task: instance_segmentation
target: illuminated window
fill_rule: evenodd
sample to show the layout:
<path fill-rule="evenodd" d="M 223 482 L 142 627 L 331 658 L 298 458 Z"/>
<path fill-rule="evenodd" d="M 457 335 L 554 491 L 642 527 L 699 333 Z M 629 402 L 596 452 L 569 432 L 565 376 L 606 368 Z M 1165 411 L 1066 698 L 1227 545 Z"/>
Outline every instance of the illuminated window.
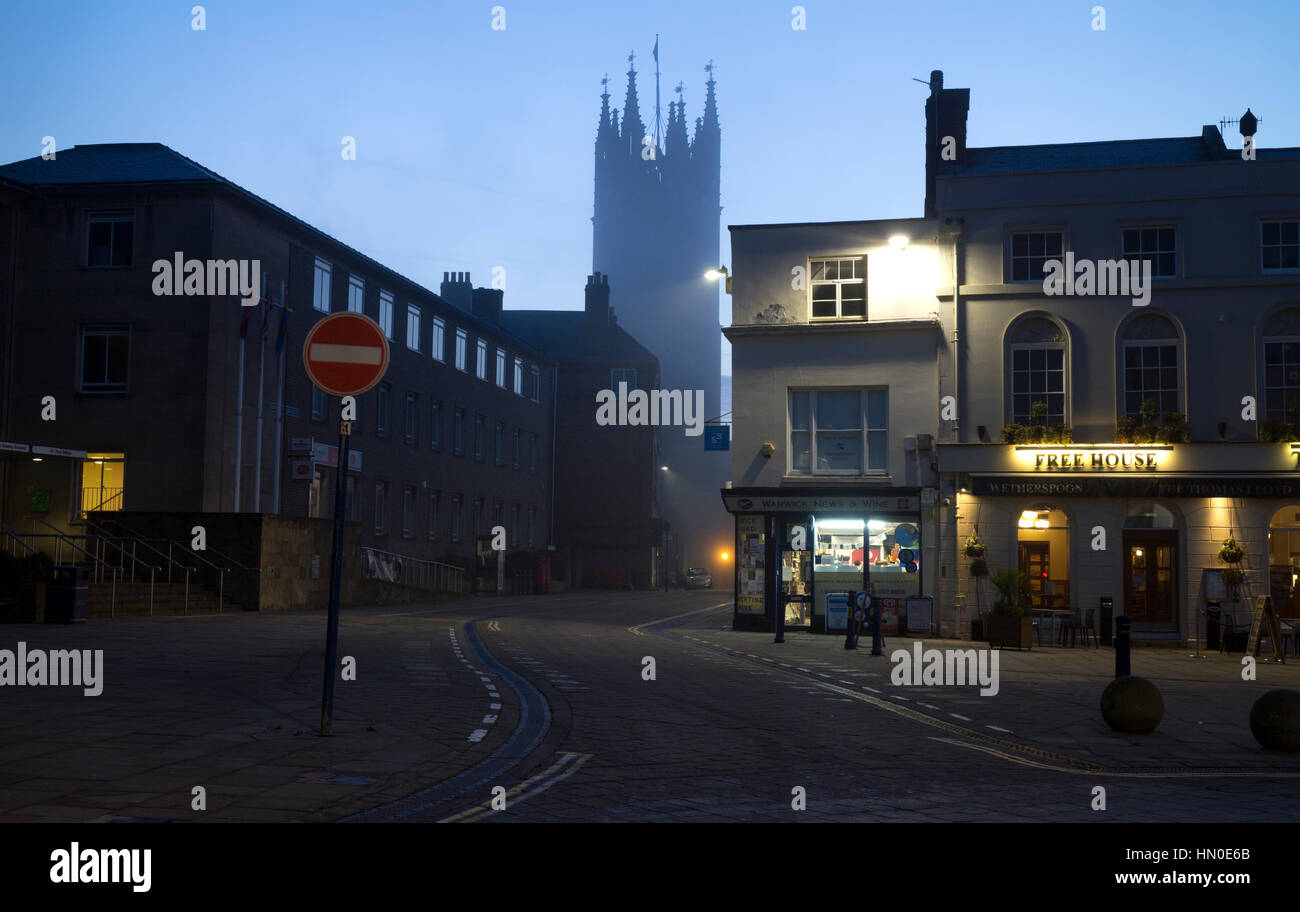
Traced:
<path fill-rule="evenodd" d="M 80 512 L 83 519 L 88 511 L 119 511 L 123 509 L 124 497 L 124 452 L 110 453 L 89 453 L 82 463 L 81 482 Z"/>

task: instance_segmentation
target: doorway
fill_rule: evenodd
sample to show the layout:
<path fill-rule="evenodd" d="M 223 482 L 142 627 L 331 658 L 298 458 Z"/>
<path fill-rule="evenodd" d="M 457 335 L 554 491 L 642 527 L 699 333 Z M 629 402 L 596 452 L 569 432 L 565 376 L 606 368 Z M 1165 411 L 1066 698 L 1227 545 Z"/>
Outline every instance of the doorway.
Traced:
<path fill-rule="evenodd" d="M 1174 530 L 1140 530 L 1125 529 L 1123 535 L 1124 569 L 1124 610 L 1133 623 L 1151 627 L 1176 628 L 1178 531 Z"/>

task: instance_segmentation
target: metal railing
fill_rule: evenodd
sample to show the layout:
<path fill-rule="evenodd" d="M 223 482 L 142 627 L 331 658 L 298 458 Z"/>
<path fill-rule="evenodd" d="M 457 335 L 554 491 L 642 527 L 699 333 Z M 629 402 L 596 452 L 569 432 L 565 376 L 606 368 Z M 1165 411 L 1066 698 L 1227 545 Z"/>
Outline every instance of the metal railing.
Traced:
<path fill-rule="evenodd" d="M 83 516 L 89 511 L 117 511 L 123 509 L 124 497 L 124 487 L 114 487 L 87 486 L 81 489 L 80 511 Z"/>
<path fill-rule="evenodd" d="M 460 594 L 463 590 L 463 567 L 409 557 L 369 547 L 362 547 L 363 559 L 362 576 L 366 579 L 376 579 L 430 591 Z"/>
<path fill-rule="evenodd" d="M 53 561 L 56 565 L 63 563 L 63 548 L 66 544 L 70 550 L 70 560 L 74 566 L 78 564 L 77 556 L 78 552 L 88 558 L 93 571 L 97 572 L 102 583 L 104 570 L 111 571 L 110 617 L 115 617 L 116 598 L 118 574 L 122 571 L 122 567 L 114 566 L 88 550 L 76 544 L 76 538 L 88 542 L 89 536 L 78 536 L 65 533 L 46 521 L 33 517 L 33 530 L 37 522 L 54 531 L 50 533 L 34 532 L 22 536 L 37 539 L 51 538 L 55 539 Z M 153 576 L 151 570 L 150 591 L 151 613 L 153 594 Z M 11 538 L 16 534 L 11 532 Z"/>

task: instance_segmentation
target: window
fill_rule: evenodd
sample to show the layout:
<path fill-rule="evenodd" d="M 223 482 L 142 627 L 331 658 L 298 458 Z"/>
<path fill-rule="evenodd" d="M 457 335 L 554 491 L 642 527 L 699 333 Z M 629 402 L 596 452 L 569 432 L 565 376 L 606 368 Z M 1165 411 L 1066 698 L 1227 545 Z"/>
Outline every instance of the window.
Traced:
<path fill-rule="evenodd" d="M 457 370 L 467 371 L 467 333 L 463 330 L 457 329 L 456 334 L 455 365 Z"/>
<path fill-rule="evenodd" d="M 1261 224 L 1261 240 L 1262 268 L 1265 272 L 1278 271 L 1290 271 L 1300 269 L 1300 221 L 1291 220 L 1287 221 L 1266 221 Z"/>
<path fill-rule="evenodd" d="M 124 464 L 125 454 L 121 452 L 90 452 L 82 462 L 81 492 L 78 518 L 85 519 L 87 511 L 119 511 L 124 509 Z"/>
<path fill-rule="evenodd" d="M 1065 337 L 1059 326 L 1045 317 L 1032 316 L 1019 320 L 1010 331 L 1008 337 L 1010 405 L 1011 423 L 1024 424 L 1066 424 L 1066 400 Z M 1035 419 L 1033 405 L 1039 402 L 1046 404 L 1046 416 Z"/>
<path fill-rule="evenodd" d="M 325 394 L 317 387 L 313 383 L 311 394 L 311 418 L 315 421 L 320 421 L 324 420 L 325 403 Z"/>
<path fill-rule="evenodd" d="M 391 293 L 381 289 L 379 296 L 379 323 L 382 331 L 387 339 L 393 340 L 393 319 L 394 299 Z"/>
<path fill-rule="evenodd" d="M 326 313 L 330 313 L 331 277 L 332 266 L 329 262 L 318 257 L 315 261 L 313 293 L 313 306 L 315 310 Z"/>
<path fill-rule="evenodd" d="M 1277 311 L 1268 319 L 1263 328 L 1264 399 L 1264 420 L 1290 422 L 1300 419 L 1300 307 L 1286 307 Z"/>
<path fill-rule="evenodd" d="M 1156 277 L 1175 277 L 1177 273 L 1176 252 L 1176 228 L 1170 227 L 1148 227 L 1128 229 L 1123 230 L 1123 252 L 1126 259 L 1151 260 L 1151 276 Z"/>
<path fill-rule="evenodd" d="M 885 472 L 887 467 L 888 389 L 855 389 L 851 390 L 790 390 L 790 474 L 842 474 L 853 475 Z"/>
<path fill-rule="evenodd" d="M 520 469 L 521 461 L 521 441 L 522 433 L 520 428 L 517 427 L 512 430 L 512 470 L 517 471 Z"/>
<path fill-rule="evenodd" d="M 406 443 L 413 445 L 417 443 L 418 435 L 418 394 L 408 391 L 406 398 L 404 429 L 404 438 Z"/>
<path fill-rule="evenodd" d="M 539 441 L 537 433 L 530 433 L 529 438 L 529 451 L 528 470 L 530 474 L 536 474 L 537 470 Z"/>
<path fill-rule="evenodd" d="M 460 542 L 462 537 L 463 509 L 463 497 L 459 494 L 455 494 L 452 499 L 451 532 L 451 541 L 456 542 Z"/>
<path fill-rule="evenodd" d="M 528 514 L 528 533 L 527 544 L 529 548 L 535 547 L 536 541 L 535 532 L 537 507 L 529 505 Z"/>
<path fill-rule="evenodd" d="M 459 456 L 463 455 L 464 451 L 464 435 L 465 413 L 464 408 L 457 407 L 454 411 L 453 432 L 453 449 L 454 455 Z"/>
<path fill-rule="evenodd" d="M 1045 264 L 1049 259 L 1063 259 L 1063 231 L 1035 231 L 1033 232 L 1014 232 L 1011 237 L 1011 245 L 1010 274 L 1012 282 L 1042 282 L 1045 277 Z"/>
<path fill-rule="evenodd" d="M 445 323 L 440 317 L 434 317 L 432 321 L 432 331 L 431 352 L 434 359 L 441 362 L 445 361 Z"/>
<path fill-rule="evenodd" d="M 495 501 L 493 506 L 492 523 L 493 526 L 498 526 L 502 524 L 503 516 L 503 504 L 501 500 Z"/>
<path fill-rule="evenodd" d="M 427 533 L 428 540 L 433 541 L 440 539 L 440 509 L 441 491 L 434 490 L 429 493 L 428 504 Z"/>
<path fill-rule="evenodd" d="M 431 405 L 431 426 L 430 430 L 431 440 L 431 449 L 435 451 L 441 451 L 442 447 L 442 429 L 441 408 L 442 404 L 439 400 L 434 400 Z"/>
<path fill-rule="evenodd" d="M 1158 416 L 1181 412 L 1179 348 L 1178 331 L 1171 321 L 1161 314 L 1148 313 L 1130 320 L 1123 329 L 1121 342 L 1123 371 L 1123 384 L 1122 415 L 1140 418 L 1144 403 L 1149 399 L 1155 402 Z"/>
<path fill-rule="evenodd" d="M 486 418 L 483 414 L 476 414 L 474 432 L 474 458 L 476 462 L 484 462 L 484 442 Z"/>
<path fill-rule="evenodd" d="M 504 423 L 500 421 L 495 422 L 494 437 L 494 462 L 497 467 L 502 467 L 504 464 Z"/>
<path fill-rule="evenodd" d="M 414 531 L 416 519 L 416 504 L 417 492 L 415 486 L 403 486 L 402 520 L 402 532 L 403 538 L 409 539 L 414 537 Z"/>
<path fill-rule="evenodd" d="M 530 366 L 529 371 L 530 375 L 529 398 L 534 402 L 540 402 L 540 371 L 538 367 L 534 366 Z"/>
<path fill-rule="evenodd" d="M 476 341 L 477 360 L 476 361 L 476 376 L 481 380 L 487 380 L 487 353 L 488 349 L 487 342 L 481 338 Z"/>
<path fill-rule="evenodd" d="M 513 364 L 513 392 L 518 395 L 523 395 L 523 361 L 519 358 L 515 358 Z"/>
<path fill-rule="evenodd" d="M 473 499 L 472 510 L 473 532 L 476 540 L 482 533 L 482 497 L 477 497 Z"/>
<path fill-rule="evenodd" d="M 810 260 L 810 272 L 811 316 L 815 319 L 841 319 L 866 318 L 866 263 L 863 257 Z"/>
<path fill-rule="evenodd" d="M 507 355 L 503 349 L 498 348 L 496 351 L 496 385 L 501 388 L 505 388 L 506 382 L 505 378 Z"/>
<path fill-rule="evenodd" d="M 610 389 L 617 393 L 619 389 L 619 383 L 623 382 L 627 383 L 627 390 L 637 389 L 637 370 L 629 368 L 615 368 L 610 370 L 611 382 Z"/>
<path fill-rule="evenodd" d="M 389 436 L 390 432 L 389 419 L 389 404 L 391 389 L 390 384 L 380 384 L 377 388 L 377 403 L 376 432 L 378 436 Z"/>
<path fill-rule="evenodd" d="M 511 506 L 509 532 L 509 544 L 513 548 L 518 546 L 519 537 L 520 515 L 520 505 L 516 503 Z"/>
<path fill-rule="evenodd" d="M 387 482 L 380 481 L 375 484 L 374 518 L 374 531 L 376 535 L 384 535 L 387 531 L 386 503 L 387 499 Z"/>
<path fill-rule="evenodd" d="M 82 393 L 119 393 L 127 391 L 127 377 L 129 346 L 129 330 L 127 325 L 87 325 L 82 328 L 81 388 Z"/>
<path fill-rule="evenodd" d="M 364 301 L 365 281 L 360 277 L 349 274 L 348 297 L 347 308 L 349 312 L 356 313 L 364 313 Z"/>
<path fill-rule="evenodd" d="M 419 308 L 415 305 L 408 305 L 407 312 L 406 335 L 406 344 L 408 349 L 416 352 L 420 352 L 420 321 L 421 317 Z"/>
<path fill-rule="evenodd" d="M 86 266 L 98 268 L 128 267 L 132 264 L 133 252 L 133 216 L 128 213 L 90 214 L 88 221 Z M 179 276 L 174 279 L 179 283 Z"/>

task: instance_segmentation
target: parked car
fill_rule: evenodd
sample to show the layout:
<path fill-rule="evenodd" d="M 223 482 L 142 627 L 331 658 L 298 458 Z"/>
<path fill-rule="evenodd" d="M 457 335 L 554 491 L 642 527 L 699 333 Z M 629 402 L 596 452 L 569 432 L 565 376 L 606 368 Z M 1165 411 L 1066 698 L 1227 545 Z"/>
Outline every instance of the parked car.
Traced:
<path fill-rule="evenodd" d="M 693 567 L 688 569 L 685 580 L 685 588 L 689 589 L 700 588 L 712 588 L 712 576 L 708 569 L 703 567 Z"/>

